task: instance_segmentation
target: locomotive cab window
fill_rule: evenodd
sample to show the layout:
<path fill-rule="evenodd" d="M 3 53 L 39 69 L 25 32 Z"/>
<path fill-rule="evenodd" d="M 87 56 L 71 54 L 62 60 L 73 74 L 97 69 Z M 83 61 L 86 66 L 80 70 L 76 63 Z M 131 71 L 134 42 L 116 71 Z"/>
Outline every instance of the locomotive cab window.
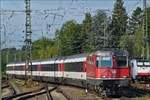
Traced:
<path fill-rule="evenodd" d="M 117 56 L 116 60 L 117 62 L 117 66 L 120 67 L 126 67 L 127 65 L 127 57 L 125 56 Z"/>
<path fill-rule="evenodd" d="M 112 57 L 108 56 L 100 56 L 102 57 L 97 57 L 97 59 L 96 63 L 97 67 L 112 67 Z"/>
<path fill-rule="evenodd" d="M 137 62 L 137 66 L 140 67 L 150 67 L 150 62 L 146 62 L 144 61 L 142 62 Z"/>
<path fill-rule="evenodd" d="M 144 64 L 146 67 L 150 67 L 150 62 L 144 62 Z"/>

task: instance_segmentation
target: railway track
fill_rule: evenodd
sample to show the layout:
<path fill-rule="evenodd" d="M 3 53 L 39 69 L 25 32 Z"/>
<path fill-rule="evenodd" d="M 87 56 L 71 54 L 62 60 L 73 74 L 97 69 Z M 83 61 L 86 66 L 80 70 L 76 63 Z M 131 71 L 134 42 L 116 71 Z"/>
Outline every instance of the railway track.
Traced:
<path fill-rule="evenodd" d="M 127 88 L 123 88 L 123 90 L 124 90 L 122 94 L 120 95 L 110 96 L 112 95 L 108 96 L 104 95 L 99 93 L 92 90 L 88 90 L 88 92 L 87 95 L 83 96 L 83 99 L 81 96 L 81 100 L 83 100 L 87 100 L 84 98 L 87 98 L 85 97 L 89 95 L 88 94 L 89 94 L 94 97 L 95 96 L 94 95 L 98 96 L 96 98 L 98 97 L 99 97 L 103 100 L 119 99 L 124 100 L 133 99 L 139 97 L 143 97 L 147 95 L 150 95 L 150 90 L 145 87 L 141 88 L 131 86 Z M 65 96 L 68 100 L 80 100 L 80 99 L 77 98 L 72 95 L 74 94 L 70 94 L 65 91 L 64 92 L 65 88 L 63 91 L 63 88 L 60 88 L 60 92 L 61 90 Z M 77 87 L 75 86 L 70 86 L 70 84 L 69 87 L 74 88 L 78 88 L 83 90 L 84 88 Z M 68 87 L 68 86 L 64 86 L 64 87 Z M 98 99 L 97 99 L 95 100 L 100 100 Z M 96 99 L 95 98 L 94 98 L 94 100 Z M 93 99 L 92 97 L 92 100 L 93 100 Z M 89 98 L 88 100 L 90 100 Z"/>
<path fill-rule="evenodd" d="M 10 96 L 16 95 L 16 91 L 8 80 L 2 80 L 2 83 L 6 85 L 4 85 L 3 84 L 2 89 L 7 89 L 7 92 L 10 91 L 10 94 L 6 96 L 3 97 L 2 100 L 6 100 L 4 99 Z"/>
<path fill-rule="evenodd" d="M 55 90 L 56 89 L 58 88 L 56 87 L 52 87 L 54 88 L 49 89 L 47 84 L 45 84 L 42 88 L 32 91 L 28 92 L 24 92 L 24 93 L 17 94 L 10 96 L 2 98 L 2 100 L 14 100 L 12 99 L 19 100 L 24 100 L 35 97 L 36 96 L 44 94 L 48 94 L 47 95 L 48 100 L 53 100 L 52 95 L 51 97 L 51 92 Z"/>
<path fill-rule="evenodd" d="M 124 91 L 121 98 L 132 98 L 143 97 L 147 95 L 150 95 L 150 90 L 145 88 L 137 87 L 135 84 L 131 84 L 131 86 L 127 88 L 124 88 Z"/>
<path fill-rule="evenodd" d="M 6 78 L 2 77 L 2 89 L 9 87 L 8 80 Z"/>
<path fill-rule="evenodd" d="M 100 94 L 97 93 L 92 91 L 88 91 L 87 95 L 82 97 L 77 98 L 79 97 L 74 97 L 73 94 L 70 94 L 64 91 L 63 93 L 67 98 L 69 100 L 81 100 L 79 99 L 84 100 L 90 100 L 89 98 L 92 97 L 91 100 L 107 100 L 115 99 L 120 100 L 131 100 L 129 99 L 133 100 L 132 99 L 134 100 L 138 98 L 139 96 L 140 98 L 146 96 L 146 95 L 150 95 L 150 91 L 140 89 L 132 87 L 128 87 L 130 88 L 124 88 L 124 93 L 121 94 L 123 95 L 108 96 L 107 96 Z M 88 97 L 89 93 L 91 95 Z M 94 97 L 95 94 L 97 97 Z"/>
<path fill-rule="evenodd" d="M 135 92 L 137 96 L 145 95 L 150 94 L 150 91 L 148 90 L 141 89 L 133 87 L 130 87 L 128 91 L 133 91 L 134 94 Z"/>
<path fill-rule="evenodd" d="M 133 83 L 135 84 L 131 84 L 131 86 L 136 88 L 143 89 L 150 90 L 150 83 Z"/>
<path fill-rule="evenodd" d="M 55 95 L 51 93 L 55 93 L 52 91 L 59 92 L 67 99 L 70 100 L 78 100 L 83 99 L 81 100 L 86 100 L 86 98 L 89 98 L 91 97 L 91 99 L 95 98 L 99 97 L 100 98 L 103 100 L 106 100 L 114 98 L 114 97 L 109 97 L 95 93 L 91 91 L 88 92 L 87 95 L 80 96 L 76 97 L 76 94 L 78 95 L 78 93 L 70 93 L 69 92 L 74 90 L 77 89 L 77 91 L 83 90 L 84 92 L 85 90 L 85 88 L 78 87 L 70 85 L 69 86 L 67 85 L 62 85 L 47 83 L 42 83 L 43 85 L 42 87 L 38 89 L 33 91 L 27 92 L 16 94 L 15 92 L 11 94 L 13 95 L 11 95 L 6 97 L 3 97 L 2 100 L 18 100 L 33 99 L 35 97 L 42 98 L 42 96 L 43 96 L 49 100 L 56 100 L 53 98 Z M 150 90 L 143 86 L 148 86 L 146 85 L 141 84 L 140 88 L 139 86 L 140 84 L 136 85 L 138 84 L 132 84 L 131 87 L 123 89 L 127 92 L 120 97 L 115 97 L 118 98 L 119 99 L 124 98 L 128 99 L 132 98 L 141 97 L 143 95 L 145 95 L 150 94 Z M 8 88 L 12 86 L 8 84 L 10 83 L 6 81 L 5 81 L 2 82 L 6 84 L 1 88 Z M 69 87 L 67 90 L 66 87 Z M 81 95 L 83 93 L 82 91 Z M 68 89 L 71 88 L 73 89 Z M 40 98 L 39 100 L 41 100 Z M 89 99 L 87 99 L 89 100 L 91 100 Z"/>
<path fill-rule="evenodd" d="M 132 87 L 134 90 L 140 94 L 146 94 L 150 95 L 150 84 L 141 84 L 137 83 L 139 84 L 133 84 Z"/>
<path fill-rule="evenodd" d="M 9 86 L 8 82 L 3 82 L 3 84 L 6 84 L 2 86 L 2 89 L 8 88 Z"/>

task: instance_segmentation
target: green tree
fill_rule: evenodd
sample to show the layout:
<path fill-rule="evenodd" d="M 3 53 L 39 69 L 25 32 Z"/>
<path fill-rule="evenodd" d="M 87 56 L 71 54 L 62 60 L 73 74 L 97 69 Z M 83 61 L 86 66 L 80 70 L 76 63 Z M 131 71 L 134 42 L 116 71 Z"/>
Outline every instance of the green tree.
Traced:
<path fill-rule="evenodd" d="M 89 52 L 94 50 L 94 46 L 92 45 L 92 41 L 89 40 L 91 40 L 92 30 L 92 17 L 90 13 L 86 13 L 85 15 L 85 19 L 84 19 L 82 24 L 81 35 L 82 41 L 81 41 L 83 45 L 82 47 L 82 51 L 85 52 Z"/>
<path fill-rule="evenodd" d="M 135 39 L 134 44 L 135 42 L 134 47 L 133 51 L 134 49 L 134 56 L 139 57 L 141 57 L 143 44 L 142 40 L 143 36 L 143 30 L 141 24 L 135 31 Z"/>
<path fill-rule="evenodd" d="M 32 58 L 35 59 L 44 59 L 53 57 L 56 53 L 53 54 L 54 51 L 51 49 L 54 49 L 54 40 L 43 37 L 43 38 L 40 39 L 33 42 L 32 49 Z"/>
<path fill-rule="evenodd" d="M 116 0 L 114 7 L 113 13 L 112 16 L 111 30 L 113 30 L 111 36 L 111 42 L 113 43 L 112 46 L 114 47 L 118 47 L 120 38 L 122 35 L 126 34 L 127 25 L 127 21 L 128 17 L 126 11 L 126 10 L 123 5 L 124 4 L 123 0 Z"/>
<path fill-rule="evenodd" d="M 6 64 L 13 62 L 14 62 L 18 61 L 19 57 L 18 59 L 17 54 L 19 50 L 18 50 L 15 48 L 6 48 L 2 49 L 2 70 L 1 68 L 2 72 L 5 72 L 6 68 Z"/>
<path fill-rule="evenodd" d="M 109 24 L 107 16 L 105 12 L 106 11 L 98 10 L 96 14 L 96 16 L 95 14 L 92 18 L 92 31 L 91 29 L 92 34 L 89 35 L 91 35 L 90 37 L 92 44 L 93 45 L 95 49 L 93 50 L 99 50 L 103 48 L 108 46 L 108 39 L 107 41 L 109 34 L 107 27 L 108 29 L 108 22 Z"/>
<path fill-rule="evenodd" d="M 142 12 L 143 12 L 141 8 L 139 7 L 137 7 L 133 12 L 130 19 L 129 20 L 129 33 L 131 34 L 135 34 L 135 31 L 140 24 L 141 26 L 142 20 Z"/>
<path fill-rule="evenodd" d="M 131 57 L 134 56 L 134 51 L 133 51 L 135 48 L 134 44 L 135 46 L 135 39 L 134 35 L 130 35 L 126 34 L 122 36 L 121 37 L 119 47 L 120 45 L 121 49 L 126 50 L 129 52 L 129 56 Z M 137 38 L 138 38 L 138 37 L 137 36 Z"/>
<path fill-rule="evenodd" d="M 132 56 L 137 56 L 140 55 L 136 53 L 141 53 L 142 46 L 141 48 L 142 35 L 143 34 L 142 32 L 142 27 L 141 29 L 142 25 L 142 21 L 143 23 L 142 18 L 142 11 L 140 7 L 137 7 L 133 12 L 131 16 L 131 18 L 129 18 L 128 30 L 125 35 L 121 36 L 120 41 L 120 45 L 118 46 L 122 48 L 120 49 L 124 49 L 128 51 L 130 55 L 130 56 L 134 57 Z"/>
<path fill-rule="evenodd" d="M 81 28 L 80 26 L 76 21 L 72 20 L 71 21 L 67 21 L 62 27 L 59 31 L 59 33 L 57 30 L 57 42 L 59 42 L 59 46 L 61 54 L 62 55 L 69 55 L 79 53 L 81 52 L 81 44 L 80 40 L 81 42 L 81 37 L 80 32 Z"/>

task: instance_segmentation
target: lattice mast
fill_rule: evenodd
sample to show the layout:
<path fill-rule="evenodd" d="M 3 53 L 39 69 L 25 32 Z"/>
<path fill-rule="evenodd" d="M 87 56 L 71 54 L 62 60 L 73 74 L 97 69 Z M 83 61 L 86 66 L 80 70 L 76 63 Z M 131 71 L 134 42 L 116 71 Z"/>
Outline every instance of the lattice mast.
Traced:
<path fill-rule="evenodd" d="M 31 53 L 32 47 L 32 40 L 31 36 L 32 32 L 31 27 L 31 15 L 30 4 L 30 0 L 25 0 L 25 6 L 26 20 L 26 25 L 25 23 L 26 28 L 25 33 L 25 37 L 26 51 L 26 56 L 25 71 L 25 75 L 26 79 L 25 80 L 25 84 L 27 84 L 27 82 L 30 83 L 28 82 L 32 82 L 32 66 L 31 68 L 32 64 L 32 51 Z"/>

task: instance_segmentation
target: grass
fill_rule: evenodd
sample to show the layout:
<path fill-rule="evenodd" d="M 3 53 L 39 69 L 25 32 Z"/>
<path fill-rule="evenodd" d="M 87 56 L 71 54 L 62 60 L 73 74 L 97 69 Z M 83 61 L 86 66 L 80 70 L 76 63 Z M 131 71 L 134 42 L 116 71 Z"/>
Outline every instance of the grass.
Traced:
<path fill-rule="evenodd" d="M 26 92 L 35 90 L 41 88 L 43 86 L 41 84 L 37 84 L 37 82 L 33 82 L 32 86 L 30 83 L 30 86 L 26 85 L 25 84 L 25 80 L 16 79 L 12 79 L 11 82 L 16 86 L 23 92 Z"/>
<path fill-rule="evenodd" d="M 86 95 L 85 91 L 77 91 L 79 92 L 74 92 L 73 95 L 76 96 L 86 96 Z"/>
<path fill-rule="evenodd" d="M 150 95 L 145 95 L 145 96 L 138 98 L 138 100 L 150 100 Z"/>

